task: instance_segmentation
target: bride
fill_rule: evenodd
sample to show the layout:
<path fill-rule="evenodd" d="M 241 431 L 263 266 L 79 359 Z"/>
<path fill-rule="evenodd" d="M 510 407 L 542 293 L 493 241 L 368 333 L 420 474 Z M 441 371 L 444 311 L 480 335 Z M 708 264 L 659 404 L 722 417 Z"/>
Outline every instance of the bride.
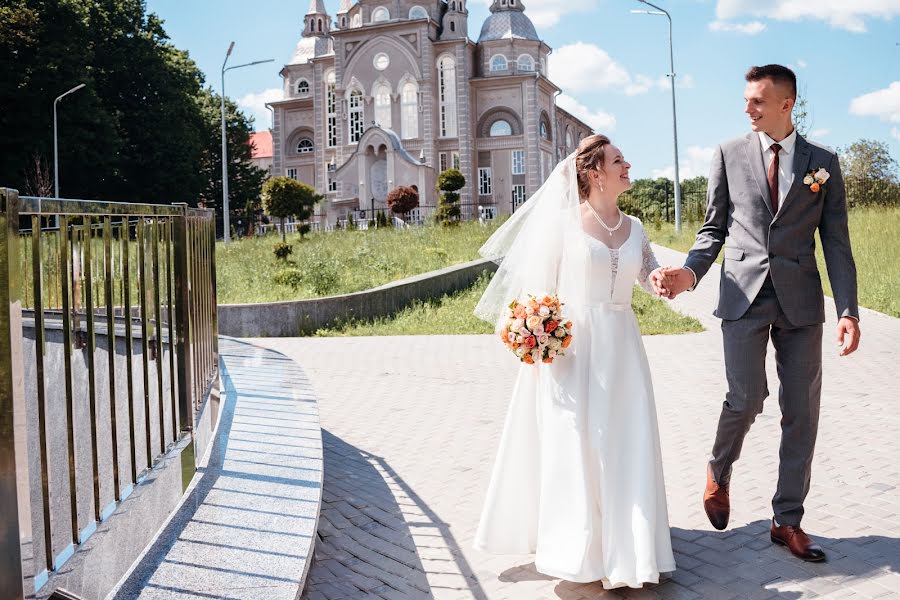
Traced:
<path fill-rule="evenodd" d="M 600 582 L 607 588 L 658 583 L 660 574 L 675 571 L 668 519 L 656 412 L 650 371 L 630 299 L 635 279 L 650 292 L 649 274 L 658 266 L 639 219 L 626 216 L 616 206 L 618 196 L 630 188 L 629 164 L 606 136 L 596 135 L 583 139 L 576 151 L 556 167 L 546 182 L 481 248 L 482 255 L 503 261 L 475 310 L 477 316 L 496 324 L 504 315 L 511 299 L 557 292 L 566 318 L 572 322 L 573 340 L 565 354 L 552 363 L 520 366 L 475 541 L 476 548 L 495 554 L 534 554 L 537 571 L 572 582 Z"/>

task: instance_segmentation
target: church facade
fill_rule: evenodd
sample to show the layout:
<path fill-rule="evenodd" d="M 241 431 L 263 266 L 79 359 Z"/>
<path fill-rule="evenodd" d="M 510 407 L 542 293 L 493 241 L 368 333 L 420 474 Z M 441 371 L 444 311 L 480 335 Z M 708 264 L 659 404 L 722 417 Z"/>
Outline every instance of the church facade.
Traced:
<path fill-rule="evenodd" d="M 434 186 L 438 174 L 448 168 L 457 167 L 467 180 L 459 201 L 464 218 L 488 218 L 512 212 L 537 190 L 559 160 L 575 149 L 580 139 L 592 133 L 590 127 L 555 105 L 559 89 L 547 76 L 547 60 L 552 49 L 539 38 L 520 0 L 494 0 L 476 43 L 470 40 L 466 0 L 343 0 L 333 23 L 321 0 L 311 0 L 302 35 L 290 63 L 282 69 L 284 99 L 268 104 L 274 110 L 272 174 L 289 176 L 312 185 L 326 197 L 318 216 L 329 225 L 347 218 L 373 218 L 373 214 L 386 208 L 386 195 L 398 185 L 414 186 L 419 190 L 421 208 L 408 215 L 413 220 L 426 220 L 439 200 Z"/>

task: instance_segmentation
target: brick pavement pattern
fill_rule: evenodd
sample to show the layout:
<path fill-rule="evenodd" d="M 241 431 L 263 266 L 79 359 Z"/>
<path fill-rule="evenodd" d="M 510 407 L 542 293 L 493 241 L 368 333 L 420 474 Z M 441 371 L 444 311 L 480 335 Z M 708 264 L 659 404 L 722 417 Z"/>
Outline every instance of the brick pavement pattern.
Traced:
<path fill-rule="evenodd" d="M 725 390 L 720 328 L 712 312 L 718 288 L 718 269 L 714 267 L 695 293 L 682 295 L 673 306 L 702 320 L 708 331 L 699 334 L 644 337 L 655 385 L 672 533 L 678 569 L 668 581 L 639 590 L 604 591 L 599 584 L 575 584 L 537 574 L 530 556 L 490 556 L 471 547 L 507 407 L 511 384 L 518 365 L 492 336 L 438 336 L 375 338 L 252 340 L 287 354 L 302 364 L 319 398 L 325 457 L 324 499 L 314 563 L 306 596 L 311 600 L 346 598 L 444 598 L 459 599 L 710 598 L 900 598 L 900 445 L 895 376 L 900 320 L 866 310 L 862 315 L 863 346 L 855 355 L 838 359 L 832 305 L 828 305 L 824 347 L 824 381 L 820 430 L 804 527 L 829 553 L 828 563 L 803 564 L 767 539 L 776 479 L 780 436 L 777 380 L 770 346 L 769 363 L 770 398 L 749 434 L 732 480 L 732 520 L 726 532 L 712 530 L 701 505 L 705 468 Z M 681 264 L 684 255 L 656 247 L 661 264 Z"/>

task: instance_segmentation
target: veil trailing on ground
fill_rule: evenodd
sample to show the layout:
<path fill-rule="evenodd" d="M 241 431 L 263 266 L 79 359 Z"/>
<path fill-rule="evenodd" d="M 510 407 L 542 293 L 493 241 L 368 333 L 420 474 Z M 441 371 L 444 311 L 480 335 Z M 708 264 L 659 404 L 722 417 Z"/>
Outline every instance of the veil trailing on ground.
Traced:
<path fill-rule="evenodd" d="M 479 251 L 482 256 L 499 263 L 498 269 L 474 310 L 476 316 L 499 327 L 511 301 L 531 295 L 558 294 L 563 303 L 578 303 L 584 299 L 587 262 L 579 209 L 580 202 L 575 165 L 576 152 L 559 163 L 539 190 L 512 215 L 485 243 Z"/>

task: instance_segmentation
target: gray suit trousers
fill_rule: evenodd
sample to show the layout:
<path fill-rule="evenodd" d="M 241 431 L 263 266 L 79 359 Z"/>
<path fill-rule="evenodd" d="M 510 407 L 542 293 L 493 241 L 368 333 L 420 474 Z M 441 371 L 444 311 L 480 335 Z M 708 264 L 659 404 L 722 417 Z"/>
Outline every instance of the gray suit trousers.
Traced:
<path fill-rule="evenodd" d="M 822 378 L 822 344 L 823 328 L 821 323 L 799 327 L 790 324 L 780 306 L 771 279 L 767 280 L 748 310 L 740 319 L 722 322 L 722 327 L 728 390 L 723 406 L 710 462 L 713 476 L 720 485 L 727 485 L 731 477 L 732 465 L 739 457 L 744 439 L 757 415 L 762 412 L 764 399 L 769 395 L 765 367 L 767 347 L 770 337 L 775 350 L 778 377 L 780 381 L 779 402 L 782 414 L 779 476 L 776 492 L 772 503 L 775 517 L 780 525 L 799 526 L 804 511 L 803 504 L 810 487 L 811 467 L 818 427 Z"/>

